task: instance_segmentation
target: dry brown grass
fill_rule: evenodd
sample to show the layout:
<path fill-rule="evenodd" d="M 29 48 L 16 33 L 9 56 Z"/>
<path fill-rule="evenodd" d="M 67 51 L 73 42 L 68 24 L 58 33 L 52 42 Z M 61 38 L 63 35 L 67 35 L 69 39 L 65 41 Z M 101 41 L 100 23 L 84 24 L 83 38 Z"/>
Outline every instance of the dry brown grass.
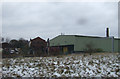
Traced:
<path fill-rule="evenodd" d="M 107 55 L 118 55 L 120 53 L 116 53 L 115 51 L 115 53 L 103 52 L 104 53 L 101 52 L 99 53 L 91 53 L 91 56 L 92 55 L 95 56 L 102 55 L 106 56 Z M 77 54 L 72 54 L 64 55 L 60 55 L 64 57 L 65 56 L 72 56 L 70 55 L 75 56 L 82 56 L 85 55 L 83 56 L 88 56 L 89 54 L 90 56 L 90 53 L 81 53 Z"/>

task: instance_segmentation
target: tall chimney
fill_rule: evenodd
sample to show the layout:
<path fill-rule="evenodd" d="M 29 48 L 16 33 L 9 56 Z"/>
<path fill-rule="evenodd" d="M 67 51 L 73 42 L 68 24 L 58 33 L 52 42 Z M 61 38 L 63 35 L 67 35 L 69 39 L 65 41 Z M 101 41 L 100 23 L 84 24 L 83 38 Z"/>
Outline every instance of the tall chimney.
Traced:
<path fill-rule="evenodd" d="M 106 37 L 109 37 L 109 28 L 106 28 Z"/>

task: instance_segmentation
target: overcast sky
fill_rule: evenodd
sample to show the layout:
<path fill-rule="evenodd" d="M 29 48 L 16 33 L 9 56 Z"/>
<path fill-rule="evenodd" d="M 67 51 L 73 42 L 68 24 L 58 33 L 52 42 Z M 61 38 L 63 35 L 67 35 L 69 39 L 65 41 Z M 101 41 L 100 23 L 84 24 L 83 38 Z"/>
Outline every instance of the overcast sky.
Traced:
<path fill-rule="evenodd" d="M 12 3 L 13 2 L 7 3 L 3 3 L 2 10 L 2 19 L 3 23 L 2 28 L 2 36 L 4 37 L 8 37 L 12 39 L 14 38 L 17 39 L 22 38 L 20 37 L 27 39 L 38 37 L 38 36 L 46 40 L 47 38 L 51 38 L 50 39 L 63 33 L 66 35 L 76 35 L 95 36 L 99 36 L 104 37 L 105 35 L 105 30 L 108 26 L 110 29 L 110 36 L 113 36 L 118 37 L 118 3 L 116 2 L 105 2 L 107 3 L 101 2 L 58 2 L 40 2 L 24 3 L 26 2 Z"/>

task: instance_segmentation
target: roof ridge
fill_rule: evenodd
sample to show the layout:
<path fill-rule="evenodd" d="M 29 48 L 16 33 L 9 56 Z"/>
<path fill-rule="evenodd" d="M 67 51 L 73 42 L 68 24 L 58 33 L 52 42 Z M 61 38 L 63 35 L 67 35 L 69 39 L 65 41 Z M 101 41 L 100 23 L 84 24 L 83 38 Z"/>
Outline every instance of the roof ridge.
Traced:
<path fill-rule="evenodd" d="M 58 35 L 61 36 L 70 36 L 81 37 L 85 37 L 98 38 L 111 38 L 109 37 L 105 37 L 95 36 L 91 36 L 79 35 Z M 120 39 L 120 38 L 113 38 L 116 39 Z"/>

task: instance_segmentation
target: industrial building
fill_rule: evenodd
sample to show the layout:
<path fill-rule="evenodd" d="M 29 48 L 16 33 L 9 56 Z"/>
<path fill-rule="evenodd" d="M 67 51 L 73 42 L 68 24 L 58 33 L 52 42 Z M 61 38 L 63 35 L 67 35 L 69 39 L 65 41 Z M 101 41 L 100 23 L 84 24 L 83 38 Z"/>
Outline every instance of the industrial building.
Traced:
<path fill-rule="evenodd" d="M 90 44 L 91 48 L 96 49 L 101 49 L 103 53 L 104 52 L 120 52 L 120 38 L 109 37 L 109 30 L 107 27 L 106 36 L 107 37 L 100 37 L 90 36 L 74 35 L 60 35 L 50 40 L 50 46 L 54 46 L 52 47 L 58 46 L 60 47 L 62 52 L 64 53 L 67 52 L 71 53 L 76 52 L 84 52 L 87 47 L 88 44 L 89 46 Z"/>

